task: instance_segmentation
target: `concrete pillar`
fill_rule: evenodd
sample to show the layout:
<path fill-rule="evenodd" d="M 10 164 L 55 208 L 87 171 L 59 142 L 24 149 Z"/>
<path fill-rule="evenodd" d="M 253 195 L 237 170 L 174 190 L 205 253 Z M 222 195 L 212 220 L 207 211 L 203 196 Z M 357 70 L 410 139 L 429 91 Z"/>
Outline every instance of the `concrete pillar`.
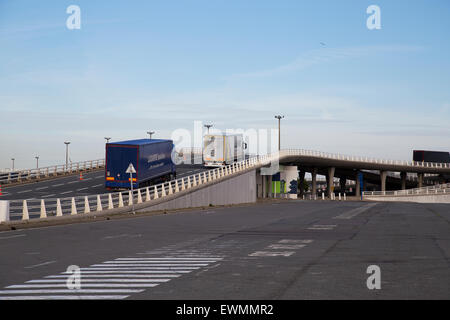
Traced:
<path fill-rule="evenodd" d="M 422 188 L 423 187 L 423 183 L 424 175 L 423 173 L 418 173 L 418 188 Z"/>
<path fill-rule="evenodd" d="M 342 193 L 342 194 L 346 192 L 346 177 L 340 177 L 339 184 L 340 182 L 340 193 Z"/>
<path fill-rule="evenodd" d="M 401 179 L 401 190 L 405 190 L 406 188 L 406 180 L 407 174 L 406 172 L 402 172 L 400 173 Z"/>
<path fill-rule="evenodd" d="M 381 191 L 386 191 L 386 183 L 387 171 L 380 171 L 380 177 L 381 187 Z"/>
<path fill-rule="evenodd" d="M 298 189 L 300 197 L 303 197 L 304 193 L 304 184 L 305 172 L 306 171 L 303 170 L 299 171 L 299 182 Z"/>
<path fill-rule="evenodd" d="M 314 167 L 311 173 L 312 177 L 312 196 L 315 197 L 317 193 L 317 173 L 318 169 Z"/>
<path fill-rule="evenodd" d="M 356 197 L 360 197 L 361 196 L 361 192 L 360 191 L 361 187 L 360 183 L 359 174 L 361 172 L 357 171 L 355 175 L 355 195 Z"/>
<path fill-rule="evenodd" d="M 327 184 L 328 197 L 331 199 L 332 195 L 334 192 L 334 179 L 335 167 L 330 167 L 329 169 L 328 167 Z"/>

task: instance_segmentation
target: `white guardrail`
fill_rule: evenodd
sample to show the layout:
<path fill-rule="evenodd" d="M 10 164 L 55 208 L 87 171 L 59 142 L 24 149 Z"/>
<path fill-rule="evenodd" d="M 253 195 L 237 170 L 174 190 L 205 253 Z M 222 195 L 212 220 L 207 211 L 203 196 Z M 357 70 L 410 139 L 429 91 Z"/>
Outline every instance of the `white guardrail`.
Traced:
<path fill-rule="evenodd" d="M 222 167 L 213 169 L 189 176 L 148 187 L 127 191 L 94 195 L 65 198 L 12 200 L 0 201 L 0 222 L 8 221 L 12 218 L 26 220 L 37 218 L 45 218 L 49 216 L 77 215 L 81 213 L 88 213 L 94 211 L 101 211 L 129 206 L 135 203 L 139 204 L 182 192 L 206 183 L 222 179 L 241 171 L 263 166 L 287 156 L 314 156 L 318 157 L 351 161 L 370 161 L 377 163 L 395 164 L 424 167 L 422 162 L 414 162 L 381 160 L 347 156 L 307 150 L 291 149 L 286 149 L 269 155 L 257 156 Z M 433 168 L 449 168 L 450 164 L 431 164 Z M 104 164 L 104 160 L 97 160 L 101 161 L 96 165 Z M 180 158 L 185 159 L 187 153 Z"/>
<path fill-rule="evenodd" d="M 401 190 L 389 191 L 364 191 L 363 196 L 377 197 L 392 196 L 404 196 L 411 195 L 446 194 L 450 194 L 450 183 L 442 184 L 431 186 L 419 188 Z"/>
<path fill-rule="evenodd" d="M 8 184 L 12 183 L 30 181 L 30 180 L 50 177 L 82 171 L 101 168 L 105 165 L 105 159 L 99 159 L 97 160 L 92 160 L 73 163 L 67 165 L 58 165 L 40 168 L 21 170 L 12 171 L 8 172 L 0 173 L 0 184 Z"/>
<path fill-rule="evenodd" d="M 256 157 L 238 162 L 218 168 L 213 169 L 189 176 L 147 187 L 131 190 L 78 197 L 39 199 L 10 200 L 0 201 L 0 222 L 4 222 L 12 220 L 25 220 L 46 218 L 50 216 L 60 217 L 70 215 L 86 214 L 94 211 L 99 212 L 111 209 L 126 207 L 130 207 L 134 204 L 139 204 L 168 196 L 174 194 L 187 191 L 206 183 L 223 179 L 233 174 L 260 166 L 268 164 L 272 161 L 278 159 L 278 153 L 275 154 Z"/>

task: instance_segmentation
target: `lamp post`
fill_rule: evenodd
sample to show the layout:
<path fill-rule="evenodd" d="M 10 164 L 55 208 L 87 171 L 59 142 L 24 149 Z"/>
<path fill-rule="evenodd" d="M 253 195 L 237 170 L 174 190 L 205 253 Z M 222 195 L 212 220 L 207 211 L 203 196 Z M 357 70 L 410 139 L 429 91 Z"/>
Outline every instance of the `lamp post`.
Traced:
<path fill-rule="evenodd" d="M 149 134 L 149 139 L 151 139 L 152 135 L 156 132 L 152 131 L 147 131 L 147 134 Z"/>
<path fill-rule="evenodd" d="M 208 135 L 209 133 L 209 129 L 214 126 L 211 124 L 207 124 L 203 126 L 206 127 L 208 131 Z"/>
<path fill-rule="evenodd" d="M 36 165 L 36 169 L 40 168 L 39 167 L 39 161 L 38 163 L 39 159 L 39 156 L 35 156 L 36 161 L 37 159 Z"/>
<path fill-rule="evenodd" d="M 12 162 L 12 171 L 14 171 L 14 164 L 15 158 L 11 158 Z"/>
<path fill-rule="evenodd" d="M 110 137 L 104 137 L 104 140 L 105 138 L 107 142 L 105 143 L 109 143 L 109 140 L 112 138 Z"/>
<path fill-rule="evenodd" d="M 71 142 L 64 142 L 65 145 L 66 143 L 66 171 L 68 168 L 68 147 L 70 143 Z"/>
<path fill-rule="evenodd" d="M 281 122 L 280 120 L 284 118 L 284 116 L 278 115 L 274 117 L 277 119 L 278 119 L 278 148 L 279 152 L 281 148 L 280 135 L 280 122 Z"/>

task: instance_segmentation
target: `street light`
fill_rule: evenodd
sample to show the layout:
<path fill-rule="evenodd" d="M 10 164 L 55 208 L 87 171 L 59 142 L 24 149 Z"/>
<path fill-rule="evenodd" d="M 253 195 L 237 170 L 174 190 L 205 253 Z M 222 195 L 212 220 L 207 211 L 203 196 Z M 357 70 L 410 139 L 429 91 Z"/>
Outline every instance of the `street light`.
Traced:
<path fill-rule="evenodd" d="M 38 169 L 39 168 L 39 164 L 38 159 L 39 161 L 39 156 L 35 156 L 36 160 L 37 160 L 37 164 L 36 168 Z"/>
<path fill-rule="evenodd" d="M 280 151 L 281 144 L 280 141 L 280 120 L 284 118 L 284 116 L 278 115 L 274 117 L 277 119 L 278 119 L 278 150 Z"/>
<path fill-rule="evenodd" d="M 147 134 L 149 134 L 151 140 L 152 134 L 156 133 L 153 131 L 147 131 Z"/>
<path fill-rule="evenodd" d="M 110 137 L 105 137 L 104 139 L 108 140 L 107 141 L 106 143 L 109 143 L 109 140 L 112 138 Z"/>
<path fill-rule="evenodd" d="M 12 162 L 12 171 L 14 171 L 14 164 L 15 158 L 11 158 Z"/>
<path fill-rule="evenodd" d="M 208 135 L 209 133 L 209 129 L 214 126 L 211 124 L 207 124 L 203 126 L 206 127 L 208 130 Z"/>
<path fill-rule="evenodd" d="M 68 168 L 68 147 L 70 143 L 71 142 L 64 142 L 65 145 L 66 143 L 66 171 Z"/>

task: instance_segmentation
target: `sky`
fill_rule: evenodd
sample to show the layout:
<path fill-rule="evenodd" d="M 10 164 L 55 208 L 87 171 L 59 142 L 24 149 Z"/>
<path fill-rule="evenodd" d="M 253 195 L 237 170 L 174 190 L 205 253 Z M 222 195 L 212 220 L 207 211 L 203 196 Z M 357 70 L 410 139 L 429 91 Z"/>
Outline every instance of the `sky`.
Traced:
<path fill-rule="evenodd" d="M 194 121 L 213 124 L 216 129 L 269 130 L 277 127 L 276 114 L 284 115 L 281 127 L 281 146 L 387 159 L 412 160 L 412 149 L 450 151 L 450 2 L 445 0 L 417 1 L 345 0 L 341 1 L 259 0 L 122 1 L 46 0 L 36 1 L 0 0 L 0 168 L 9 168 L 14 157 L 16 169 L 36 167 L 35 156 L 39 156 L 39 166 L 65 163 L 65 141 L 70 141 L 69 154 L 72 162 L 104 158 L 106 136 L 115 141 L 148 137 L 147 130 L 155 131 L 154 138 L 170 139 L 176 129 L 194 130 Z M 380 7 L 380 29 L 369 29 L 366 22 L 372 14 L 365 11 L 371 4 Z M 80 7 L 80 29 L 69 29 L 66 23 L 72 14 L 65 12 L 71 4 Z"/>

